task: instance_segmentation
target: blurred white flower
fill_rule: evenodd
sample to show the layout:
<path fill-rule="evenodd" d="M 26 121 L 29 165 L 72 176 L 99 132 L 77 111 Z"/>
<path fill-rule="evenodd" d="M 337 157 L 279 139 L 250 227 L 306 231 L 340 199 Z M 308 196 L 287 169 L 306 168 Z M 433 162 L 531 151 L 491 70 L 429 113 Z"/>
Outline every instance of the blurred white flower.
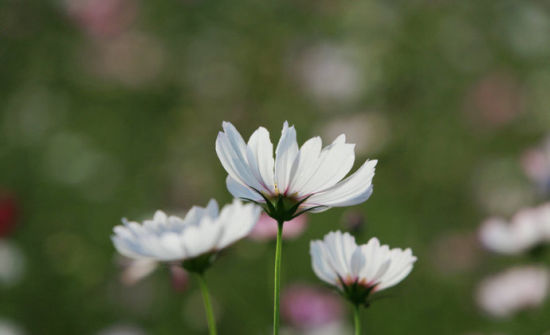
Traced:
<path fill-rule="evenodd" d="M 548 270 L 544 268 L 531 266 L 513 268 L 495 276 L 486 279 L 482 281 L 478 288 L 476 298 L 479 305 L 485 312 L 495 317 L 508 317 L 523 309 L 534 308 L 542 304 L 547 295 L 548 291 L 549 279 L 550 279 Z"/>
<path fill-rule="evenodd" d="M 120 279 L 123 284 L 128 285 L 134 285 L 142 279 L 146 277 L 156 269 L 158 265 L 158 261 L 151 259 L 141 258 L 139 259 L 129 259 L 124 262 L 124 268 L 121 274 Z"/>
<path fill-rule="evenodd" d="M 323 45 L 311 48 L 301 55 L 297 71 L 303 86 L 311 95 L 320 101 L 325 101 L 347 102 L 356 100 L 360 95 L 365 85 L 361 74 L 361 70 L 358 65 L 354 60 L 353 53 L 350 48 L 329 44 L 321 44 Z"/>
<path fill-rule="evenodd" d="M 0 239 L 0 285 L 5 286 L 12 286 L 19 282 L 24 272 L 25 264 L 25 260 L 22 252 L 18 246 L 12 242 L 6 240 Z"/>
<path fill-rule="evenodd" d="M 147 333 L 142 329 L 134 325 L 128 324 L 115 324 L 104 329 L 97 333 L 97 335 L 146 335 Z"/>
<path fill-rule="evenodd" d="M 316 275 L 322 280 L 338 288 L 354 303 L 358 304 L 367 303 L 367 299 L 370 293 L 376 292 L 398 284 L 412 271 L 413 265 L 417 258 L 412 255 L 411 249 L 404 250 L 397 248 L 391 249 L 386 245 L 381 245 L 377 238 L 371 238 L 367 244 L 357 245 L 354 237 L 349 234 L 338 231 L 328 233 L 323 240 L 312 241 L 310 245 L 310 251 L 313 269 Z"/>
<path fill-rule="evenodd" d="M 144 258 L 160 261 L 179 261 L 193 259 L 206 254 L 215 253 L 247 235 L 256 222 L 260 213 L 260 208 L 251 204 L 243 204 L 235 199 L 232 204 L 226 205 L 220 212 L 216 201 L 212 198 L 206 208 L 196 206 L 191 209 L 183 219 L 173 216 L 169 217 L 161 211 L 157 211 L 153 220 L 147 220 L 141 223 L 123 221 L 124 225 L 115 226 L 112 238 L 114 244 L 118 251 L 125 256 L 140 259 Z"/>
<path fill-rule="evenodd" d="M 1 318 L 0 316 L 0 335 L 21 335 L 25 334 L 25 333 L 22 328 L 13 322 L 7 319 Z"/>
<path fill-rule="evenodd" d="M 294 126 L 289 127 L 287 122 L 284 123 L 282 134 L 276 149 L 276 159 L 273 158 L 273 146 L 269 137 L 269 132 L 263 127 L 258 128 L 251 136 L 247 145 L 233 124 L 224 121 L 223 126 L 224 132 L 219 132 L 216 142 L 216 151 L 223 166 L 229 174 L 226 181 L 228 189 L 234 197 L 250 200 L 264 205 L 267 213 L 274 218 L 283 217 L 286 222 L 293 217 L 297 209 L 319 212 L 332 207 L 352 206 L 366 201 L 373 192 L 372 180 L 375 170 L 376 160 L 367 160 L 355 173 L 344 179 L 353 166 L 355 160 L 354 145 L 347 143 L 345 135 L 338 136 L 333 143 L 322 149 L 322 140 L 318 137 L 311 138 L 298 148 Z"/>
<path fill-rule="evenodd" d="M 509 223 L 504 220 L 499 218 L 490 218 L 484 221 L 481 226 L 479 232 L 479 236 L 483 246 L 492 251 L 505 254 L 516 254 L 527 251 L 537 246 L 550 241 L 550 203 L 534 208 L 527 208 L 520 211 L 514 215 Z"/>
<path fill-rule="evenodd" d="M 386 117 L 382 113 L 368 112 L 346 116 L 342 116 L 327 122 L 322 126 L 321 132 L 325 138 L 335 138 L 340 134 L 345 133 L 348 138 L 356 144 L 356 151 L 358 155 L 370 154 L 378 152 L 386 145 L 389 140 L 390 134 L 389 123 Z"/>

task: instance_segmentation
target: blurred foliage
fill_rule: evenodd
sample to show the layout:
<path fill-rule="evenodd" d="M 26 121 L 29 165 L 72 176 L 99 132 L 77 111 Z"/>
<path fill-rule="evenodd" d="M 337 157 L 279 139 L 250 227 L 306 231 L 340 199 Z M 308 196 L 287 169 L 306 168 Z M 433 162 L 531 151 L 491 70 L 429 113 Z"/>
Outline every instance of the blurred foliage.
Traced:
<path fill-rule="evenodd" d="M 492 256 L 478 248 L 458 270 L 452 262 L 470 249 L 446 250 L 444 236 L 472 236 L 483 217 L 499 213 L 487 210 L 479 199 L 481 185 L 503 192 L 512 181 L 529 186 L 517 162 L 523 150 L 537 143 L 550 126 L 547 91 L 550 87 L 550 9 L 544 2 L 526 1 L 317 1 L 303 0 L 268 2 L 255 0 L 227 1 L 180 0 L 170 1 L 3 0 L 0 4 L 0 188 L 16 195 L 21 212 L 16 231 L 9 238 L 19 244 L 26 258 L 26 273 L 14 287 L 0 288 L 0 316 L 16 321 L 30 334 L 94 334 L 114 323 L 138 324 L 152 334 L 204 334 L 202 306 L 195 281 L 185 293 L 175 293 L 170 286 L 169 271 L 164 266 L 136 286 L 126 287 L 119 282 L 119 268 L 109 235 L 122 216 L 140 220 L 159 208 L 176 213 L 214 197 L 223 202 L 231 201 L 224 182 L 225 174 L 215 155 L 214 141 L 223 119 L 233 122 L 246 138 L 261 124 L 269 129 L 276 143 L 284 119 L 296 125 L 300 143 L 320 132 L 326 124 L 357 115 L 378 115 L 384 119 L 388 130 L 377 138 L 386 145 L 361 155 L 356 165 L 368 157 L 379 159 L 373 197 L 363 205 L 310 216 L 306 234 L 284 245 L 283 283 L 306 282 L 321 285 L 310 268 L 309 240 L 341 227 L 342 220 L 350 210 L 365 214 L 366 226 L 357 237 L 362 242 L 375 235 L 390 246 L 411 247 L 420 259 L 410 277 L 362 314 L 366 334 L 454 334 L 479 333 L 542 334 L 549 329 L 550 304 L 508 320 L 496 321 L 480 313 L 474 298 L 475 286 L 482 277 L 527 260 Z M 273 245 L 242 241 L 228 251 L 208 274 L 219 317 L 220 334 L 268 334 L 271 322 Z M 512 172 L 499 175 L 491 186 L 483 183 L 493 170 L 480 175 L 482 168 L 504 159 Z M 506 214 L 544 199 L 521 196 L 520 203 L 502 210 Z"/>

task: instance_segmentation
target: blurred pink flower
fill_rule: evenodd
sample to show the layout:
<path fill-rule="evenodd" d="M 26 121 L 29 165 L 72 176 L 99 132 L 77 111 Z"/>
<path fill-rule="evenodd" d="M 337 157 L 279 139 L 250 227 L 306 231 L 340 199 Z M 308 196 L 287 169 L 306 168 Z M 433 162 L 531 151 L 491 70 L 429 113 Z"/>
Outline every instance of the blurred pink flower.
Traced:
<path fill-rule="evenodd" d="M 108 37 L 117 35 L 128 29 L 136 19 L 138 10 L 137 4 L 135 0 L 66 0 L 66 9 L 70 17 L 88 34 L 95 37 Z"/>
<path fill-rule="evenodd" d="M 331 291 L 301 284 L 296 284 L 284 289 L 281 300 L 281 311 L 283 319 L 293 326 L 300 329 L 311 329 L 324 326 L 342 319 L 344 308 L 341 298 Z"/>
<path fill-rule="evenodd" d="M 170 267 L 171 280 L 172 288 L 176 291 L 181 292 L 186 291 L 189 285 L 189 275 L 185 269 L 181 266 L 178 264 L 171 264 Z"/>
<path fill-rule="evenodd" d="M 125 85 L 131 87 L 138 87 L 149 84 L 154 83 L 162 71 L 165 61 L 165 54 L 164 49 L 159 42 L 154 36 L 137 32 L 128 32 L 111 39 L 105 40 L 100 40 L 92 44 L 82 52 L 82 62 L 81 66 L 99 78 Z"/>
<path fill-rule="evenodd" d="M 18 208 L 17 203 L 14 197 L 8 194 L 0 194 L 0 237 L 4 237 L 13 231 L 16 224 L 18 213 Z"/>
<path fill-rule="evenodd" d="M 502 273 L 486 279 L 482 281 L 477 291 L 476 298 L 479 306 L 487 313 L 495 317 L 508 317 L 523 309 L 539 307 L 547 297 L 550 277 L 548 270 L 544 268 L 532 266 L 525 266 L 510 269 Z"/>
<path fill-rule="evenodd" d="M 513 216 L 509 223 L 500 218 L 490 218 L 484 221 L 479 230 L 479 237 L 481 242 L 484 247 L 492 251 L 505 254 L 516 254 L 530 250 L 539 245 L 550 242 L 550 202 L 539 207 L 531 208 L 525 208 L 521 210 Z"/>
<path fill-rule="evenodd" d="M 520 86 L 514 77 L 509 74 L 496 72 L 489 74 L 479 80 L 471 89 L 467 97 L 465 111 L 474 122 L 478 125 L 492 127 L 498 127 L 509 123 L 524 111 L 523 97 Z"/>
<path fill-rule="evenodd" d="M 436 240 L 430 257 L 435 267 L 441 274 L 450 275 L 456 273 L 470 270 L 476 266 L 480 260 L 479 254 L 480 248 L 479 243 L 476 237 L 475 233 L 467 232 L 468 233 L 454 232 L 441 236 Z"/>
<path fill-rule="evenodd" d="M 250 238 L 257 241 L 263 241 L 272 239 L 276 239 L 277 233 L 277 222 L 273 218 L 262 212 L 258 221 L 252 230 L 249 235 Z M 290 221 L 285 222 L 283 228 L 283 239 L 294 239 L 301 235 L 305 229 L 307 224 L 307 215 L 305 214 L 297 217 Z"/>
<path fill-rule="evenodd" d="M 538 147 L 529 149 L 523 153 L 521 160 L 521 164 L 524 171 L 527 176 L 537 187 L 542 194 L 550 194 L 550 136 L 548 136 Z"/>

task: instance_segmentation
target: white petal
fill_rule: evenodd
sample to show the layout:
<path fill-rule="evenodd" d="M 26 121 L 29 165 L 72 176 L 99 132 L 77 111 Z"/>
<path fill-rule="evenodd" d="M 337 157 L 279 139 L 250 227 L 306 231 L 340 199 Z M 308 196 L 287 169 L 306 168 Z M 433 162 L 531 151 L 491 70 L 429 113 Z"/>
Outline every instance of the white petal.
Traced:
<path fill-rule="evenodd" d="M 229 191 L 235 198 L 244 199 L 249 199 L 258 202 L 265 202 L 263 198 L 255 191 L 239 183 L 235 180 L 229 175 L 228 175 L 226 179 L 226 185 Z"/>
<path fill-rule="evenodd" d="M 219 218 L 219 224 L 223 226 L 223 233 L 217 244 L 217 248 L 220 249 L 224 248 L 248 235 L 257 222 L 261 212 L 261 208 L 252 204 L 243 204 L 238 200 L 234 199 L 233 204 L 225 206 Z"/>
<path fill-rule="evenodd" d="M 275 193 L 274 176 L 274 169 L 273 146 L 270 140 L 268 131 L 264 128 L 260 127 L 252 134 L 248 142 L 248 146 L 247 155 L 250 168 L 256 178 L 260 183 L 269 193 Z"/>
<path fill-rule="evenodd" d="M 323 149 L 318 158 L 314 163 L 316 168 L 307 178 L 306 182 L 296 189 L 300 196 L 306 196 L 311 194 L 320 192 L 333 186 L 347 175 L 353 166 L 355 158 L 354 149 L 355 145 L 345 143 L 345 136 L 341 135 L 331 144 Z"/>
<path fill-rule="evenodd" d="M 322 205 L 332 207 L 338 207 L 355 205 L 365 201 L 369 198 L 372 193 L 372 181 L 375 172 L 376 160 L 372 160 L 366 162 L 352 175 L 328 189 L 322 192 L 315 194 L 308 199 L 304 205 L 304 207 L 312 207 Z"/>
<path fill-rule="evenodd" d="M 251 171 L 246 157 L 247 147 L 244 141 L 238 132 L 232 124 L 224 121 L 223 126 L 225 132 L 219 132 L 216 141 L 216 151 L 221 163 L 228 173 L 232 177 L 243 185 L 248 185 L 257 189 L 261 189 L 262 187 Z"/>
<path fill-rule="evenodd" d="M 277 146 L 275 164 L 275 179 L 279 192 L 285 194 L 288 190 L 289 183 L 292 178 L 291 172 L 293 165 L 298 153 L 298 145 L 296 139 L 296 132 L 293 126 L 288 128 L 288 123 L 285 121 L 280 139 Z"/>

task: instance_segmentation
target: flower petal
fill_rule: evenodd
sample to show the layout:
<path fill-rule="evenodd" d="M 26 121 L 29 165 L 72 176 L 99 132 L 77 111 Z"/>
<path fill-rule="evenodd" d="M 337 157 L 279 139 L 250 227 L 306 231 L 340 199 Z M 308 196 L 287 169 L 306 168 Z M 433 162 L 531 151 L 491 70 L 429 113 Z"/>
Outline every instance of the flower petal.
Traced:
<path fill-rule="evenodd" d="M 252 134 L 248 142 L 247 149 L 247 156 L 250 168 L 256 179 L 258 180 L 265 190 L 272 194 L 275 192 L 274 177 L 274 169 L 273 146 L 270 140 L 268 131 L 264 128 L 260 127 Z"/>
<path fill-rule="evenodd" d="M 294 126 L 290 127 L 288 126 L 288 122 L 285 121 L 280 139 L 277 146 L 275 164 L 275 182 L 280 193 L 286 194 L 288 191 L 288 187 L 292 177 L 291 173 L 293 165 L 298 153 L 298 145 L 296 139 L 296 132 Z"/>

